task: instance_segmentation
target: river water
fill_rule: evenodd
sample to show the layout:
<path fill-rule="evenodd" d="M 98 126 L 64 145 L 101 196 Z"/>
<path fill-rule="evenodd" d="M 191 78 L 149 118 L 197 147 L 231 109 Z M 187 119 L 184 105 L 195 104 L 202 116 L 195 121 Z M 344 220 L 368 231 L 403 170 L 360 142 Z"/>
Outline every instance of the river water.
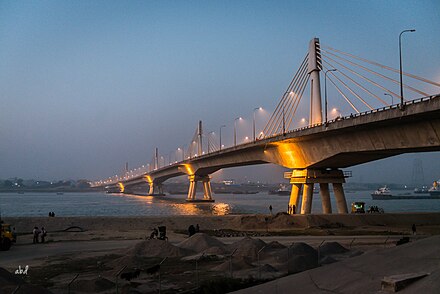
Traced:
<path fill-rule="evenodd" d="M 65 193 L 61 195 L 54 193 L 27 193 L 23 194 L 11 193 L 0 193 L 0 212 L 2 216 L 47 216 L 49 211 L 53 211 L 58 216 L 126 216 L 203 215 L 245 214 L 254 213 L 269 213 L 269 205 L 272 205 L 274 213 L 281 211 L 287 211 L 289 196 L 270 195 L 263 192 L 247 195 L 241 194 L 236 195 L 230 194 L 214 194 L 215 203 L 185 203 L 186 195 L 152 196 L 140 196 L 120 194 L 92 193 Z M 359 191 L 357 192 L 346 192 L 346 196 L 348 205 L 355 201 L 362 201 L 366 203 L 366 207 L 376 205 L 382 208 L 387 212 L 440 212 L 440 199 L 400 200 L 372 200 L 370 195 L 371 191 Z M 321 203 L 319 194 L 314 194 L 312 210 L 315 214 L 321 212 Z M 408 193 L 408 191 L 393 191 L 393 195 Z M 336 211 L 336 205 L 331 194 L 333 211 Z"/>

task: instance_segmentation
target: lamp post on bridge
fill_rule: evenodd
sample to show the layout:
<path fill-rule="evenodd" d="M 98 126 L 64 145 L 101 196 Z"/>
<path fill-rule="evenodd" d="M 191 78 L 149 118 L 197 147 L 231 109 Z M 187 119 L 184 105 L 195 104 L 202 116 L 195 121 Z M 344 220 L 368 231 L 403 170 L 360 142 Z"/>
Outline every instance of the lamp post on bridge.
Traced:
<path fill-rule="evenodd" d="M 236 145 L 236 121 L 239 120 L 243 120 L 241 119 L 243 118 L 239 117 L 235 119 L 234 122 L 234 148 Z"/>
<path fill-rule="evenodd" d="M 255 115 L 256 110 L 262 110 L 262 107 L 256 107 L 258 108 L 254 108 L 253 113 L 253 140 L 255 143 L 256 139 L 256 130 Z"/>
<path fill-rule="evenodd" d="M 400 68 L 400 92 L 401 100 L 400 109 L 403 110 L 404 110 L 404 102 L 403 91 L 403 87 L 402 62 L 402 58 L 401 41 L 401 37 L 403 33 L 408 32 L 414 32 L 417 30 L 413 29 L 409 29 L 411 30 L 403 30 L 399 35 L 399 50 Z"/>
<path fill-rule="evenodd" d="M 337 69 L 329 69 L 324 72 L 325 77 L 324 85 L 325 107 L 325 123 L 327 126 L 328 120 L 328 108 L 327 91 L 327 74 L 330 70 L 330 72 L 337 71 Z"/>
<path fill-rule="evenodd" d="M 384 93 L 384 96 L 390 96 L 391 98 L 391 105 L 395 104 L 393 102 L 393 96 L 392 95 L 388 93 Z"/>
<path fill-rule="evenodd" d="M 220 125 L 219 134 L 219 144 L 220 142 L 219 150 L 223 149 L 222 148 L 222 128 L 226 127 L 226 125 L 222 125 L 221 127 Z"/>

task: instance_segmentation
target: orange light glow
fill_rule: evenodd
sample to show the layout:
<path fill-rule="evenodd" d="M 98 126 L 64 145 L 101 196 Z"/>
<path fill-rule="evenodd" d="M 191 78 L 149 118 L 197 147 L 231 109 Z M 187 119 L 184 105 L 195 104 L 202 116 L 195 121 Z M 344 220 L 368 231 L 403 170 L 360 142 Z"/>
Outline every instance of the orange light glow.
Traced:
<path fill-rule="evenodd" d="M 125 185 L 124 187 L 123 183 L 119 182 L 118 183 L 120 189 L 120 193 L 124 193 L 125 189 Z"/>

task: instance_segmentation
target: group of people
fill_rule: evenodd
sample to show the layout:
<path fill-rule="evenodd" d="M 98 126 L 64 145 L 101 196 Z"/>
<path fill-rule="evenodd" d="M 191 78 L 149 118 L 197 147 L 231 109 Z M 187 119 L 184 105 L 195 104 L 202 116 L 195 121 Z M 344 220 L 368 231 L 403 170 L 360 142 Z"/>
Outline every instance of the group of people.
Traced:
<path fill-rule="evenodd" d="M 288 205 L 288 214 L 295 214 L 296 212 L 296 205 L 292 204 L 294 205 Z"/>
<path fill-rule="evenodd" d="M 368 210 L 366 211 L 369 213 L 383 213 L 383 209 L 382 209 L 377 206 L 370 206 Z"/>
<path fill-rule="evenodd" d="M 200 230 L 199 224 L 195 224 L 197 225 L 195 226 L 191 224 L 188 228 L 188 231 L 189 237 L 193 236 L 194 234 L 199 232 Z"/>
<path fill-rule="evenodd" d="M 55 217 L 55 213 L 53 212 L 49 212 L 49 217 Z"/>
<path fill-rule="evenodd" d="M 33 244 L 39 243 L 41 239 L 41 243 L 45 243 L 45 238 L 47 234 L 47 232 L 43 226 L 41 229 L 41 230 L 37 227 L 35 226 L 33 230 Z"/>

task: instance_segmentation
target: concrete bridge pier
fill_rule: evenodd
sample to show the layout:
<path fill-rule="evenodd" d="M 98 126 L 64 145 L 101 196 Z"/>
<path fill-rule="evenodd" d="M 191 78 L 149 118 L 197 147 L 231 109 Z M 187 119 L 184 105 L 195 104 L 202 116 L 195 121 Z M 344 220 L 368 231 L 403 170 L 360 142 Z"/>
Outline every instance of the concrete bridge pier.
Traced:
<path fill-rule="evenodd" d="M 300 200 L 300 196 L 301 190 L 303 185 L 298 183 L 293 183 L 289 202 L 289 207 L 293 208 L 291 209 L 293 210 L 289 210 L 288 214 L 289 213 L 295 214 L 298 209 Z"/>
<path fill-rule="evenodd" d="M 332 213 L 329 188 L 329 183 L 333 184 L 334 192 L 338 209 L 338 213 L 347 213 L 348 211 L 342 184 L 345 182 L 345 177 L 342 170 L 319 170 L 305 169 L 299 170 L 300 169 L 285 173 L 284 177 L 289 178 L 292 185 L 292 189 L 289 203 L 289 207 L 295 205 L 295 210 L 291 213 L 296 213 L 296 211 L 301 202 L 300 214 L 310 214 L 312 210 L 312 205 L 314 184 L 317 183 L 320 185 L 320 193 L 322 205 L 322 213 L 327 214 Z M 300 201 L 301 186 L 304 186 L 301 201 Z"/>
<path fill-rule="evenodd" d="M 204 176 L 190 175 L 188 176 L 190 183 L 188 193 L 187 202 L 214 202 L 214 199 L 212 199 L 212 191 L 210 183 L 210 177 L 206 175 Z M 203 185 L 203 190 L 204 194 L 203 199 L 196 199 L 197 182 L 201 181 Z"/>
<path fill-rule="evenodd" d="M 320 189 L 320 193 L 322 204 L 322 209 L 324 214 L 331 214 L 332 212 L 332 210 L 330 198 L 329 185 L 328 183 L 320 183 L 319 185 Z"/>
<path fill-rule="evenodd" d="M 156 195 L 164 195 L 163 190 L 162 184 L 161 183 L 157 183 L 151 182 L 149 184 L 149 190 L 148 194 L 149 196 Z"/>

